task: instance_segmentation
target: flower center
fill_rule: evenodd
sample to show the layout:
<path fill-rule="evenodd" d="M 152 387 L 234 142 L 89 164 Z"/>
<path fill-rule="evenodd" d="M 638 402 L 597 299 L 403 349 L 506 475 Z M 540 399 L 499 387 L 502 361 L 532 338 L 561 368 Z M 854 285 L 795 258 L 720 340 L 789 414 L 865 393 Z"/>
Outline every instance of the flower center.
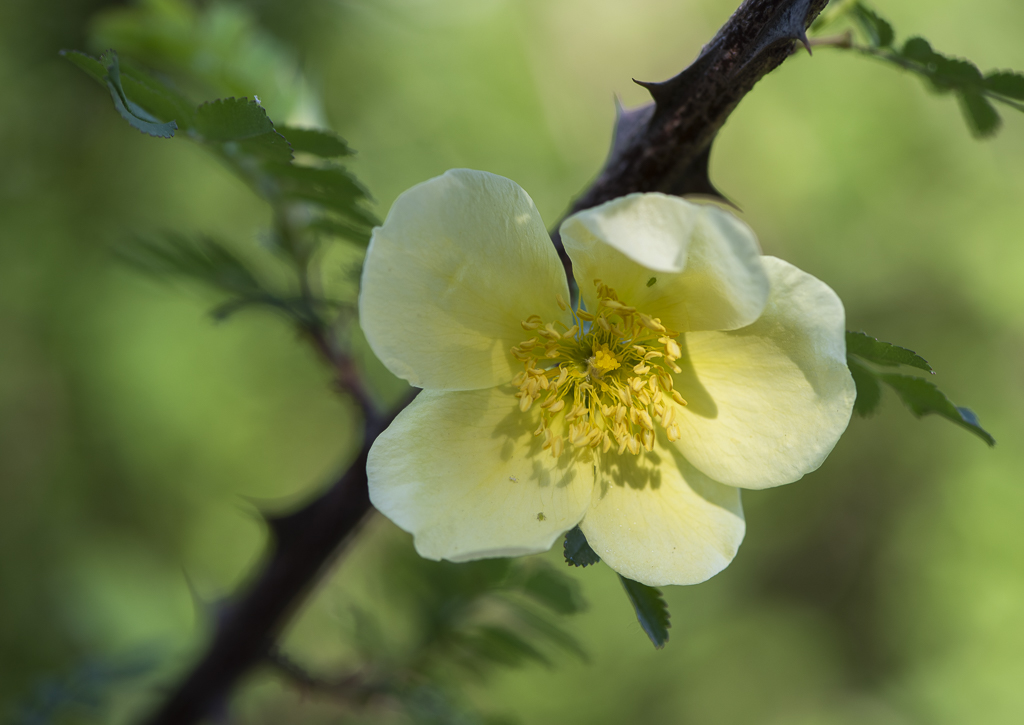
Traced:
<path fill-rule="evenodd" d="M 558 458 L 567 443 L 576 448 L 600 448 L 606 452 L 616 446 L 619 453 L 653 449 L 656 423 L 663 427 L 670 442 L 681 437 L 675 418 L 675 404 L 686 406 L 686 402 L 674 388 L 671 373 L 682 372 L 676 362 L 682 355 L 677 333 L 667 330 L 659 320 L 620 302 L 614 290 L 595 279 L 598 299 L 596 310 L 575 309 L 572 328 L 560 323 L 546 323 L 536 314 L 521 323 L 524 329 L 535 334 L 510 350 L 513 356 L 524 363 L 524 369 L 513 378 L 520 409 L 526 413 L 536 402 L 541 408 L 541 423 L 533 435 L 544 436 L 543 447 Z M 559 295 L 557 302 L 564 311 L 569 307 Z"/>

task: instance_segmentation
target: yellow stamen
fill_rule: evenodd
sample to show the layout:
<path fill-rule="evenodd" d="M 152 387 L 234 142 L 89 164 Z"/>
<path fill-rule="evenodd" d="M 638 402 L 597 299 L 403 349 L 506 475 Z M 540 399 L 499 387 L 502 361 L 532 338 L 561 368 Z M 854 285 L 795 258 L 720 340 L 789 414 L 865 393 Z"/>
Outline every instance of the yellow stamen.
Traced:
<path fill-rule="evenodd" d="M 563 322 L 546 323 L 536 314 L 523 321 L 521 326 L 534 335 L 510 349 L 511 354 L 525 366 L 513 379 L 520 410 L 527 413 L 537 401 L 539 423 L 534 435 L 543 435 L 543 448 L 558 458 L 569 444 L 573 449 L 637 454 L 642 450 L 653 451 L 658 426 L 671 442 L 681 437 L 674 407 L 687 404 L 674 388 L 672 373 L 680 371 L 676 361 L 682 359 L 682 348 L 675 333 L 666 329 L 659 319 L 643 313 L 621 301 L 614 290 L 596 279 L 597 301 L 593 311 L 575 309 L 575 324 L 567 328 Z M 555 298 L 562 310 L 570 309 L 562 297 Z"/>

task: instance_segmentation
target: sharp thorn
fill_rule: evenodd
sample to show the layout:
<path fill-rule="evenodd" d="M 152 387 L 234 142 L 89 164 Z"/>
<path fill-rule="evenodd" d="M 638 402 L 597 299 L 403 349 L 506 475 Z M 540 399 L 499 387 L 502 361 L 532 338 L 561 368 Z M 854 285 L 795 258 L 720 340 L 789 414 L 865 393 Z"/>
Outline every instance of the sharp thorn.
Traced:
<path fill-rule="evenodd" d="M 805 30 L 802 30 L 799 35 L 797 39 L 800 41 L 807 51 L 809 55 L 813 55 L 812 51 L 812 47 Z"/>

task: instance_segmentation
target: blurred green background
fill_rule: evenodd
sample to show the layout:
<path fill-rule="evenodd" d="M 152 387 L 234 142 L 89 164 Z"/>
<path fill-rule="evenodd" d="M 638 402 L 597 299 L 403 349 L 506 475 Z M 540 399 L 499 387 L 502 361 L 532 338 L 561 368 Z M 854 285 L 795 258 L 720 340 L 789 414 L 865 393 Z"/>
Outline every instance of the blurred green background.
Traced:
<path fill-rule="evenodd" d="M 915 422 L 890 394 L 876 418 L 855 420 L 823 468 L 793 486 L 745 494 L 748 534 L 735 564 L 705 585 L 666 590 L 673 617 L 672 639 L 660 653 L 644 637 L 612 572 L 603 566 L 575 572 L 591 607 L 565 623 L 591 653 L 589 664 L 560 656 L 553 671 L 533 666 L 466 685 L 463 696 L 478 709 L 524 723 L 1019 723 L 1024 717 L 1024 449 L 1024 116 L 1007 110 L 1002 133 L 983 143 L 970 138 L 953 99 L 928 94 L 917 80 L 851 54 L 821 48 L 811 58 L 801 51 L 758 85 L 725 126 L 712 154 L 712 179 L 739 204 L 764 247 L 832 285 L 847 305 L 848 326 L 917 350 L 939 371 L 935 381 L 958 404 L 971 406 L 1000 443 L 995 449 L 937 418 Z M 116 41 L 118 9 L 87 1 L 0 4 L 0 637 L 0 718 L 81 689 L 80 704 L 61 709 L 54 722 L 124 722 L 191 660 L 209 629 L 209 604 L 233 591 L 260 556 L 265 537 L 256 509 L 311 496 L 348 462 L 359 432 L 346 403 L 329 392 L 330 374 L 281 318 L 254 312 L 217 325 L 206 314 L 217 298 L 191 286 L 154 282 L 118 265 L 110 250 L 132 236 L 167 229 L 218 233 L 258 256 L 268 210 L 210 156 L 186 141 L 145 138 L 118 119 L 107 94 L 56 54 L 62 47 L 90 48 L 90 27 Z M 436 0 L 253 0 L 245 6 L 273 41 L 252 51 L 251 77 L 231 78 L 240 95 L 260 94 L 272 117 L 327 121 L 359 151 L 352 167 L 374 195 L 380 217 L 401 190 L 452 167 L 480 168 L 510 177 L 528 190 L 551 225 L 598 169 L 608 146 L 616 96 L 628 107 L 647 100 L 631 79 L 662 80 L 686 65 L 735 8 L 735 0 Z M 309 602 L 286 635 L 287 651 L 316 670 L 340 669 L 352 658 L 350 606 L 379 606 L 382 551 L 405 537 L 378 516 Z M 919 32 L 943 52 L 969 57 L 982 68 L 1024 68 L 1024 5 L 1008 0 L 892 0 L 876 4 L 902 37 Z M 232 722 L 254 724 L 378 721 L 255 672 L 236 697 Z M 325 274 L 345 277 L 341 252 L 323 261 Z M 266 57 L 295 58 L 295 67 L 263 71 Z M 236 13 L 208 32 L 230 34 Z M 300 66 L 309 85 L 294 82 Z"/>

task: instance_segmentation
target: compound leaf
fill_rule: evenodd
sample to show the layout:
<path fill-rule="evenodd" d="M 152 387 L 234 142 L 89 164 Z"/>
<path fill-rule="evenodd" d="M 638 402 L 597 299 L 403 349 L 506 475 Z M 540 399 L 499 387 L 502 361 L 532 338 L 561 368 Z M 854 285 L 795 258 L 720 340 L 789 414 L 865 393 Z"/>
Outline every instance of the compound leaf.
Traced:
<path fill-rule="evenodd" d="M 895 48 L 895 32 L 890 24 L 860 0 L 854 0 L 837 4 L 829 18 L 846 16 L 862 30 L 867 39 L 867 46 L 853 45 L 848 36 L 845 43 L 829 43 L 832 47 L 853 49 L 917 74 L 932 90 L 944 94 L 951 93 L 956 96 L 969 129 L 976 138 L 985 138 L 994 135 L 1002 125 L 1002 119 L 992 101 L 997 101 L 1024 112 L 1024 75 L 1011 71 L 997 71 L 984 76 L 975 64 L 966 59 L 950 57 L 936 51 L 926 39 L 917 36 L 907 39 L 899 49 Z"/>
<path fill-rule="evenodd" d="M 881 396 L 881 382 L 893 389 L 917 418 L 927 414 L 936 414 L 969 430 L 983 439 L 991 446 L 995 444 L 994 438 L 981 427 L 975 414 L 969 409 L 956 406 L 931 382 L 923 378 L 895 373 L 880 373 L 861 361 L 866 361 L 882 366 L 891 367 L 906 365 L 934 373 L 930 365 L 913 351 L 875 339 L 865 333 L 848 331 L 846 335 L 848 356 L 847 363 L 858 391 L 853 410 L 861 416 L 868 416 L 877 410 Z"/>
<path fill-rule="evenodd" d="M 158 276 L 180 276 L 207 283 L 214 287 L 242 298 L 249 299 L 265 295 L 264 288 L 255 275 L 241 259 L 222 244 L 208 237 L 202 237 L 192 240 L 182 235 L 168 234 L 160 242 L 141 240 L 118 251 L 123 261 L 144 272 Z"/>

